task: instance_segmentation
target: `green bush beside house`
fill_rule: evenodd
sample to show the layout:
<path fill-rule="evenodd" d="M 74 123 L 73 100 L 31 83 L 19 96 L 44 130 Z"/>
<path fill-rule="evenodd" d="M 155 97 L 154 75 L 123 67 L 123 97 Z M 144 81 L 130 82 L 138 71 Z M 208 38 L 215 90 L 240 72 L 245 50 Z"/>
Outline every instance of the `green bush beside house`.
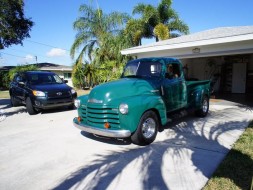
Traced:
<path fill-rule="evenodd" d="M 15 74 L 15 73 L 25 71 L 38 70 L 37 66 L 35 65 L 20 65 L 16 67 L 13 67 L 15 68 L 8 70 L 10 71 L 0 71 L 0 88 L 1 90 L 5 90 L 9 89 L 9 84 L 10 82 L 13 78 Z"/>

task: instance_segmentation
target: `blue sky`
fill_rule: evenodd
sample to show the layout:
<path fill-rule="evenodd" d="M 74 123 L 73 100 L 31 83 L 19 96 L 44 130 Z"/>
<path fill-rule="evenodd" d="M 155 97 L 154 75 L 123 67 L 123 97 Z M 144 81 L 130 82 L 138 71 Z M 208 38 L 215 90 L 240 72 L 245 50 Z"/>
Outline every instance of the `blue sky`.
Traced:
<path fill-rule="evenodd" d="M 23 41 L 23 46 L 15 45 L 0 51 L 0 66 L 11 65 L 17 65 L 35 63 L 37 57 L 38 63 L 47 62 L 71 66 L 74 62 L 69 55 L 69 50 L 75 38 L 76 31 L 74 31 L 72 25 L 79 15 L 78 9 L 80 5 L 85 3 L 92 4 L 96 7 L 96 0 L 86 0 L 24 0 L 25 4 L 25 13 L 26 17 L 31 18 L 35 24 L 30 33 L 31 38 L 28 38 Z M 245 0 L 241 1 L 237 0 L 214 0 L 210 1 L 196 0 L 174 0 L 172 6 L 178 13 L 183 21 L 188 24 L 191 33 L 197 32 L 218 27 L 231 26 L 236 26 L 253 25 L 253 0 Z M 133 7 L 139 3 L 144 3 L 151 4 L 156 6 L 161 0 L 126 0 L 122 1 L 118 0 L 97 0 L 100 7 L 103 11 L 108 13 L 114 11 L 125 12 L 131 14 Z M 143 43 L 149 43 L 153 41 L 146 41 Z"/>

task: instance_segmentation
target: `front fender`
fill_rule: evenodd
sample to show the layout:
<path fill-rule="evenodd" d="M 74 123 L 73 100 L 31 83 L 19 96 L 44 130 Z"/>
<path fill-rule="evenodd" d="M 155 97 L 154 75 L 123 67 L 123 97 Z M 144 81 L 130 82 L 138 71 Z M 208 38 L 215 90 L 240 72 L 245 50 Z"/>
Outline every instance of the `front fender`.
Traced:
<path fill-rule="evenodd" d="M 166 124 L 167 120 L 166 112 L 166 108 L 164 102 L 160 96 L 147 95 L 143 95 L 141 96 L 137 96 L 126 99 L 121 103 L 126 103 L 128 106 L 129 110 L 127 114 L 125 115 L 119 113 L 120 122 L 121 128 L 130 130 L 131 132 L 135 131 L 139 123 L 140 119 L 144 112 L 145 112 L 152 109 L 156 110 L 159 114 L 160 120 L 162 125 Z"/>

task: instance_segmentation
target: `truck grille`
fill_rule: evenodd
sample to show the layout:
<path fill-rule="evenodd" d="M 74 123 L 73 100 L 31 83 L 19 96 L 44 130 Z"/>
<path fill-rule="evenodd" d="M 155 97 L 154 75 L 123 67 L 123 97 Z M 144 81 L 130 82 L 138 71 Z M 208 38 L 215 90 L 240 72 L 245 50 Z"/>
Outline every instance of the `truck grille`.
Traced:
<path fill-rule="evenodd" d="M 60 99 L 67 98 L 71 98 L 71 93 L 68 91 L 51 91 L 47 93 L 48 99 Z"/>
<path fill-rule="evenodd" d="M 89 125 L 101 128 L 104 128 L 104 124 L 107 122 L 110 124 L 111 128 L 118 129 L 119 127 L 119 116 L 118 109 L 113 107 L 105 106 L 98 107 L 96 106 L 89 105 L 81 107 L 81 111 L 80 116 L 82 117 L 83 121 Z"/>

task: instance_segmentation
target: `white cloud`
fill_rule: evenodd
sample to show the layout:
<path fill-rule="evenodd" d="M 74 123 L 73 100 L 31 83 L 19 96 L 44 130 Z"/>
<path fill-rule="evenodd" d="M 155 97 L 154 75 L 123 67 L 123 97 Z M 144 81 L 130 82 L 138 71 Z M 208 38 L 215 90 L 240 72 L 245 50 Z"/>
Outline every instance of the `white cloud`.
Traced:
<path fill-rule="evenodd" d="M 35 56 L 29 54 L 25 56 L 25 61 L 29 62 L 30 61 L 34 61 L 35 60 Z"/>
<path fill-rule="evenodd" d="M 66 54 L 66 50 L 65 50 L 58 48 L 52 48 L 48 53 L 47 51 L 47 56 L 52 57 L 56 57 L 65 56 Z"/>
<path fill-rule="evenodd" d="M 35 63 L 35 56 L 30 54 L 27 54 L 26 57 L 25 55 L 23 59 L 18 59 L 16 63 L 19 64 L 23 65 L 24 64 L 31 64 Z"/>

